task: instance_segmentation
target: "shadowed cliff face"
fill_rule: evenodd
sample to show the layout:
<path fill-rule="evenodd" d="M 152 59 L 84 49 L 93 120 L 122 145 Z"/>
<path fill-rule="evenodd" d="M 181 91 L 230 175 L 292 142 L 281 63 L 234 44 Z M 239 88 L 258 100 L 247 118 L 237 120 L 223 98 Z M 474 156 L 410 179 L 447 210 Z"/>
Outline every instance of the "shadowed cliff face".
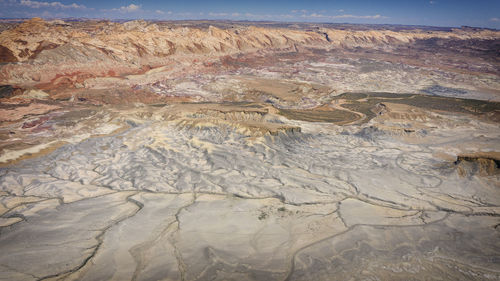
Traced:
<path fill-rule="evenodd" d="M 496 153 L 491 153 L 494 155 L 489 155 L 486 153 L 482 153 L 475 155 L 474 154 L 468 155 L 459 155 L 454 163 L 458 166 L 458 171 L 460 175 L 465 176 L 470 176 L 477 173 L 483 176 L 492 176 L 500 173 L 500 159 Z"/>
<path fill-rule="evenodd" d="M 125 74 L 138 74 L 162 66 L 173 67 L 179 63 L 197 69 L 202 65 L 206 67 L 218 63 L 222 57 L 261 52 L 271 59 L 273 52 L 309 53 L 308 50 L 332 52 L 335 57 L 364 58 L 387 62 L 434 68 L 451 73 L 490 73 L 495 75 L 499 74 L 498 48 L 499 32 L 487 30 L 461 30 L 445 31 L 413 30 L 343 30 L 324 27 L 290 29 L 264 26 L 260 27 L 234 24 L 220 28 L 201 24 L 184 27 L 163 22 L 151 23 L 140 21 L 127 22 L 122 24 L 103 21 L 74 22 L 64 25 L 39 19 L 32 19 L 2 32 L 0 36 L 0 58 L 3 63 L 19 61 L 24 63 L 1 66 L 0 79 L 5 84 L 43 88 L 49 90 L 62 87 L 80 87 L 86 80 L 98 77 L 120 77 Z"/>
<path fill-rule="evenodd" d="M 0 280 L 332 280 L 461 280 L 499 280 L 500 176 L 497 169 L 500 149 L 500 88 L 497 31 L 384 28 L 319 26 L 278 24 L 260 25 L 194 22 L 155 22 L 135 21 L 123 23 L 92 21 L 64 23 L 33 19 L 0 32 L 0 112 Z"/>

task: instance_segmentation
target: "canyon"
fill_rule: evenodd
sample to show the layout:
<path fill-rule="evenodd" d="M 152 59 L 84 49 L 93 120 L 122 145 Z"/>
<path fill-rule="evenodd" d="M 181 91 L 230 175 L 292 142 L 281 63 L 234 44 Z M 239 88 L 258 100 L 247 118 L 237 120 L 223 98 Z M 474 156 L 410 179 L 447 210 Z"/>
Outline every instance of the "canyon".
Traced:
<path fill-rule="evenodd" d="M 36 18 L 20 22 L 2 22 L 0 39 L 0 280 L 500 280 L 500 31 L 491 29 L 299 23 L 213 21 L 168 21 L 44 20 Z"/>

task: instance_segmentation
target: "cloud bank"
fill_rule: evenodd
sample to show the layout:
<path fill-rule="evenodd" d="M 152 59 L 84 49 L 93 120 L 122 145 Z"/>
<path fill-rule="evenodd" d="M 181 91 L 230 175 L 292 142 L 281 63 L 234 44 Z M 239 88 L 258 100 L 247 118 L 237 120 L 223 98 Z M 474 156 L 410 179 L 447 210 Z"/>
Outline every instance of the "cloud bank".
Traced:
<path fill-rule="evenodd" d="M 38 1 L 24 0 L 20 0 L 20 5 L 35 9 L 46 8 L 67 9 L 87 9 L 86 5 L 82 5 L 74 3 L 67 5 L 60 2 L 46 2 Z"/>

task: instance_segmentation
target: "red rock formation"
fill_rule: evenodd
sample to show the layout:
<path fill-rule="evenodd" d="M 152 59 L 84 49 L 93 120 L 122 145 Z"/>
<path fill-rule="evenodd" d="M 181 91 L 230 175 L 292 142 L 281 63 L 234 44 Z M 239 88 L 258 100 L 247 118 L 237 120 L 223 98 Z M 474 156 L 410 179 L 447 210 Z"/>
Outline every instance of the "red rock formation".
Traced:
<path fill-rule="evenodd" d="M 0 63 L 13 62 L 17 62 L 18 60 L 14 55 L 12 51 L 8 48 L 4 46 L 0 45 Z"/>
<path fill-rule="evenodd" d="M 210 65 L 222 58 L 219 63 L 229 68 L 260 64 L 268 65 L 280 60 L 274 57 L 241 59 L 237 55 L 258 52 L 291 51 L 297 56 L 307 55 L 308 49 L 352 49 L 359 48 L 392 50 L 398 46 L 429 38 L 453 38 L 457 40 L 476 39 L 486 39 L 491 40 L 500 38 L 500 32 L 485 30 L 461 30 L 450 32 L 411 30 L 397 32 L 388 30 L 376 30 L 362 31 L 319 28 L 311 31 L 295 29 L 239 26 L 235 28 L 223 29 L 211 26 L 207 28 L 185 27 L 172 27 L 148 23 L 144 21 L 135 21 L 122 24 L 102 21 L 92 21 L 68 24 L 46 22 L 38 18 L 34 18 L 0 33 L 0 63 L 8 63 L 0 67 L 0 81 L 4 84 L 41 88 L 53 95 L 65 89 L 81 87 L 87 79 L 98 77 L 117 77 L 128 74 L 143 73 L 151 68 L 169 65 L 178 65 L 180 61 Z M 11 65 L 7 62 L 22 62 Z"/>

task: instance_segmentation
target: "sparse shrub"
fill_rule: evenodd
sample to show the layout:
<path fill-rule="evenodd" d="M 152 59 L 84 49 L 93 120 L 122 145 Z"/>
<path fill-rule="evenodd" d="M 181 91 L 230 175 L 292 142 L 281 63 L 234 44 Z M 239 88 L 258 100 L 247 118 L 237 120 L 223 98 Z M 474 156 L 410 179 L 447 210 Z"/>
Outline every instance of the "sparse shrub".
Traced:
<path fill-rule="evenodd" d="M 267 218 L 268 214 L 264 212 L 261 212 L 258 218 L 259 220 L 263 220 Z"/>

